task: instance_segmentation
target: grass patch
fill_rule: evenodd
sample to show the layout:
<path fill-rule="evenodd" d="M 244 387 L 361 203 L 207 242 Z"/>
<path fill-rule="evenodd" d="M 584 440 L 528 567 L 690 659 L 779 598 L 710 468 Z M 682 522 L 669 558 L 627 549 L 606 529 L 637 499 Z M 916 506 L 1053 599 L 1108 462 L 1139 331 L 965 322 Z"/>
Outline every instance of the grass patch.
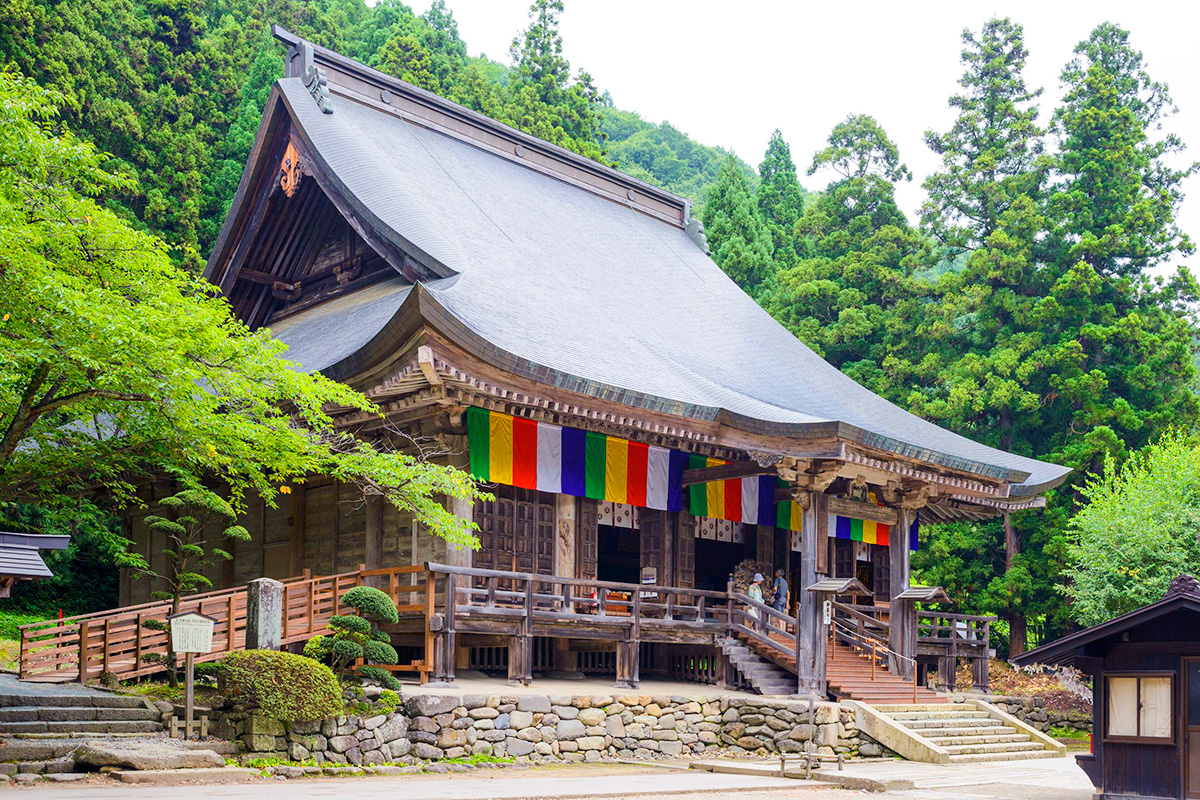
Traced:
<path fill-rule="evenodd" d="M 9 611 L 0 611 L 0 640 L 19 641 L 19 627 L 27 624 L 45 621 L 49 618 L 44 613 Z"/>
<path fill-rule="evenodd" d="M 1053 738 L 1060 739 L 1086 740 L 1091 736 L 1089 732 L 1067 727 L 1053 727 L 1047 734 Z"/>
<path fill-rule="evenodd" d="M 144 681 L 127 684 L 122 687 L 122 693 L 175 703 L 183 703 L 185 699 L 185 688 L 181 679 L 180 685 L 173 688 L 165 681 L 156 680 Z M 209 701 L 217 695 L 217 691 L 215 687 L 197 683 L 195 687 L 195 699 L 198 704 L 207 705 Z"/>

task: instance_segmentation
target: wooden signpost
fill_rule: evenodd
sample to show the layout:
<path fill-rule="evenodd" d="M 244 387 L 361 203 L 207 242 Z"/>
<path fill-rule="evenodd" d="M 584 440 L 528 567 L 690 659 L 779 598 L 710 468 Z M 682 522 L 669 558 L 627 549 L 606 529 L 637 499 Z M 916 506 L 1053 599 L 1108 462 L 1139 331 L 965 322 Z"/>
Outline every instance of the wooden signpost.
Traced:
<path fill-rule="evenodd" d="M 183 735 L 184 739 L 191 738 L 194 714 L 194 665 L 195 653 L 211 652 L 215 618 L 193 611 L 189 611 L 167 617 L 170 624 L 172 647 L 174 653 L 185 653 L 185 721 Z"/>

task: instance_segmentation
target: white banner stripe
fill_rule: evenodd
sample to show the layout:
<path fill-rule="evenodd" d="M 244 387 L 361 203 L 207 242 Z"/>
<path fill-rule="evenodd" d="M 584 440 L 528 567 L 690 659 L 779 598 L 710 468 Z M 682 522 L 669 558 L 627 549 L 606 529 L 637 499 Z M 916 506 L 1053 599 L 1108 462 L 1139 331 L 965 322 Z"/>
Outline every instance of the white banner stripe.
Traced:
<path fill-rule="evenodd" d="M 537 487 L 539 491 L 554 493 L 562 493 L 562 427 L 543 423 L 538 423 L 537 456 Z"/>
<path fill-rule="evenodd" d="M 652 446 L 648 448 L 646 503 L 649 508 L 666 511 L 668 502 L 669 461 L 670 453 L 667 449 Z"/>
<path fill-rule="evenodd" d="M 758 524 L 757 513 L 758 513 L 759 491 L 760 482 L 758 477 L 749 477 L 741 479 L 741 509 L 742 517 L 741 521 L 747 524 Z"/>

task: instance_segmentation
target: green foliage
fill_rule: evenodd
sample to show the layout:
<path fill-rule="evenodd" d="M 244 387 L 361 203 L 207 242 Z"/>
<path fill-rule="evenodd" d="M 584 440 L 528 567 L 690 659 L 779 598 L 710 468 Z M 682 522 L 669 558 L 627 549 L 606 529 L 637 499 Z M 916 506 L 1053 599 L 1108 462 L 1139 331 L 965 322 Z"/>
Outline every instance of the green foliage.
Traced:
<path fill-rule="evenodd" d="M 369 635 L 372 640 L 385 643 L 390 643 L 390 635 L 381 630 L 372 630 Z"/>
<path fill-rule="evenodd" d="M 1163 157 L 1176 161 L 1185 146 L 1176 134 L 1153 139 L 1174 108 L 1167 86 L 1152 80 L 1142 65 L 1142 54 L 1128 46 L 1128 32 L 1110 23 L 1104 23 L 1074 49 L 1077 56 L 1064 69 L 1060 79 L 1066 90 L 1063 106 L 1055 112 L 1052 128 L 1061 141 L 1055 165 L 1063 180 L 1050 200 L 1050 214 L 1057 224 L 1065 261 L 1085 261 L 1103 276 L 1127 276 L 1157 265 L 1176 254 L 1194 253 L 1194 244 L 1176 225 L 1176 210 L 1182 199 L 1182 181 L 1197 170 L 1196 162 L 1175 169 Z"/>
<path fill-rule="evenodd" d="M 371 631 L 371 624 L 369 620 L 363 617 L 356 616 L 336 615 L 329 619 L 328 626 L 337 633 L 360 635 L 366 637 Z"/>
<path fill-rule="evenodd" d="M 759 211 L 748 181 L 740 169 L 737 160 L 730 155 L 722 164 L 716 183 L 711 186 L 707 195 L 702 216 L 713 259 L 743 290 L 753 293 L 772 273 L 773 242 Z"/>
<path fill-rule="evenodd" d="M 1092 476 L 1079 490 L 1084 502 L 1070 523 L 1069 565 L 1059 588 L 1071 599 L 1071 612 L 1080 625 L 1092 626 L 1160 599 L 1171 581 L 1181 574 L 1200 572 L 1200 543 L 1195 532 L 1200 528 L 1200 446 L 1193 437 L 1181 431 L 1172 431 L 1120 464 L 1108 457 L 1101 472 Z"/>
<path fill-rule="evenodd" d="M 374 640 L 370 640 L 363 645 L 362 649 L 364 657 L 367 661 L 379 664 L 394 664 L 398 663 L 398 655 L 396 649 L 389 644 Z"/>
<path fill-rule="evenodd" d="M 363 657 L 364 652 L 361 644 L 349 638 L 336 638 L 336 635 L 330 647 L 330 653 L 336 667 L 341 666 L 343 667 L 357 659 Z"/>
<path fill-rule="evenodd" d="M 797 259 L 796 225 L 804 205 L 804 191 L 799 182 L 789 146 L 783 139 L 780 131 L 776 129 L 770 138 L 765 156 L 758 169 L 760 181 L 756 195 L 757 206 L 771 236 L 773 245 L 772 257 L 779 266 L 793 265 Z"/>
<path fill-rule="evenodd" d="M 388 671 L 379 667 L 366 665 L 357 669 L 357 674 L 362 678 L 373 680 L 386 687 L 389 691 L 397 692 L 401 690 L 402 686 L 399 680 Z"/>
<path fill-rule="evenodd" d="M 357 611 L 359 615 L 367 620 L 378 622 L 395 623 L 399 621 L 395 603 L 387 594 L 378 588 L 366 586 L 360 586 L 351 589 L 343 596 L 342 602 Z"/>
<path fill-rule="evenodd" d="M 322 635 L 317 635 L 307 641 L 304 646 L 303 651 L 304 656 L 311 659 L 323 662 L 327 662 L 331 656 L 332 638 Z"/>
<path fill-rule="evenodd" d="M 342 693 L 336 677 L 328 667 L 310 659 L 283 652 L 264 650 L 245 650 L 231 653 L 223 659 L 218 673 L 220 690 L 223 695 L 257 708 L 268 716 L 285 722 L 319 720 L 339 714 L 342 708 Z"/>
<path fill-rule="evenodd" d="M 962 57 L 965 71 L 959 82 L 962 92 L 950 98 L 950 107 L 959 113 L 953 126 L 944 135 L 926 131 L 925 142 L 942 160 L 942 170 L 929 176 L 924 185 L 929 196 L 922 210 L 922 220 L 929 231 L 947 247 L 972 249 L 982 246 L 999 225 L 1002 217 L 1018 198 L 1038 191 L 1046 171 L 1041 159 L 1043 131 L 1036 125 L 1038 110 L 1034 103 L 1042 90 L 1028 90 L 1022 73 L 1027 55 L 1021 26 L 1006 18 L 994 18 L 985 23 L 979 36 L 964 29 Z"/>
<path fill-rule="evenodd" d="M 0 505 L 19 499 L 63 516 L 93 506 L 98 490 L 118 505 L 134 502 L 134 481 L 148 474 L 169 474 L 194 493 L 207 475 L 218 474 L 229 485 L 234 508 L 251 489 L 271 503 L 286 481 L 323 473 L 348 484 L 362 480 L 386 488 L 388 500 L 425 520 L 434 534 L 470 544 L 470 528 L 447 511 L 441 496 L 474 496 L 475 485 L 465 473 L 374 447 L 336 428 L 326 408 L 343 407 L 378 413 L 363 395 L 319 375 L 300 372 L 279 357 L 283 345 L 238 323 L 211 285 L 173 266 L 162 241 L 135 230 L 93 198 L 131 185 L 128 177 L 104 170 L 102 154 L 54 125 L 61 96 L 9 71 L 0 74 L 0 261 L 0 336 L 6 344 L 0 351 Z M 169 514 L 150 521 L 157 531 L 182 539 L 187 523 Z M 213 513 L 228 514 L 230 503 L 200 493 L 178 502 L 219 502 L 222 506 L 196 509 L 207 521 Z M 192 572 L 182 583 L 197 589 L 205 584 L 200 572 Z M 173 557 L 199 556 L 181 539 Z M 230 538 L 245 535 L 235 526 L 224 528 Z"/>
<path fill-rule="evenodd" d="M 807 174 L 811 175 L 822 168 L 831 167 L 845 179 L 864 178 L 870 175 L 877 175 L 893 183 L 903 180 L 912 181 L 912 174 L 904 164 L 900 162 L 899 150 L 876 120 L 868 115 L 850 115 L 843 121 L 835 126 L 828 140 L 829 146 L 815 154 Z"/>

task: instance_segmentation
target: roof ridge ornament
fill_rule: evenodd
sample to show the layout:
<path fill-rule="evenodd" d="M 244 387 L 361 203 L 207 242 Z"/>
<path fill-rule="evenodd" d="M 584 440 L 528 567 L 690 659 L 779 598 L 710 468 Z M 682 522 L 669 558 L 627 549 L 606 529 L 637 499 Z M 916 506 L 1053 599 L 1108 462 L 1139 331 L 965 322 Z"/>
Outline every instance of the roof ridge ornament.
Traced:
<path fill-rule="evenodd" d="M 309 92 L 313 97 L 321 111 L 326 114 L 333 114 L 333 109 L 328 88 L 328 78 L 325 70 L 315 65 L 312 45 L 306 41 L 301 40 L 291 48 L 288 57 L 289 75 L 296 75 L 301 78 Z M 298 70 L 292 63 L 298 56 L 300 61 Z"/>
<path fill-rule="evenodd" d="M 702 221 L 697 216 L 690 216 L 685 227 L 685 232 L 700 248 L 706 255 L 710 253 L 710 248 L 707 242 Z"/>
<path fill-rule="evenodd" d="M 1185 596 L 1200 599 L 1200 580 L 1193 576 L 1188 574 L 1181 574 L 1173 580 L 1164 594 L 1162 599 L 1164 600 L 1178 596 Z"/>

